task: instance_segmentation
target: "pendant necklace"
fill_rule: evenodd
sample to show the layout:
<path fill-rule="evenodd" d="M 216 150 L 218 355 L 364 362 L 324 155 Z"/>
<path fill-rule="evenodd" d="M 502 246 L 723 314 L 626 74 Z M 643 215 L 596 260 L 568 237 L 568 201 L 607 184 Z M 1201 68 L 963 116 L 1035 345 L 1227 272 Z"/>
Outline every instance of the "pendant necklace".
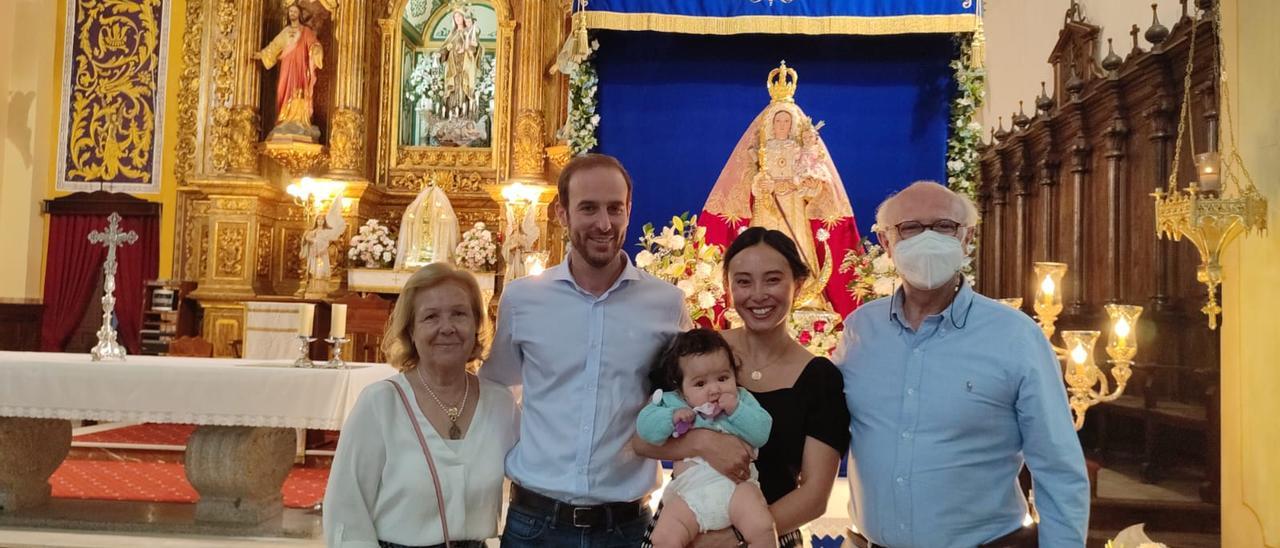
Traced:
<path fill-rule="evenodd" d="M 462 432 L 456 423 L 465 409 L 468 400 L 470 383 L 468 378 L 464 376 L 464 394 L 461 402 L 458 406 L 452 407 L 446 406 L 427 383 L 420 367 L 417 367 L 417 373 L 419 378 L 425 388 L 433 399 L 446 414 L 451 422 L 451 426 L 448 433 L 450 439 L 456 440 L 461 438 Z"/>

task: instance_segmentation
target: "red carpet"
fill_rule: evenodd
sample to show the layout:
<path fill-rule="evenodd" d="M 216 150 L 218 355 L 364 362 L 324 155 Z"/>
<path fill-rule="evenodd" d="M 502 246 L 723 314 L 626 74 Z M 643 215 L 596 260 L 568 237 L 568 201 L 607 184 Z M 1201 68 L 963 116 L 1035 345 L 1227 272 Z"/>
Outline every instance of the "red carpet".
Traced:
<path fill-rule="evenodd" d="M 50 477 L 53 497 L 81 499 L 192 503 L 196 502 L 198 495 L 187 481 L 181 464 L 145 462 L 116 462 L 92 460 L 68 460 Z M 285 507 L 310 509 L 322 500 L 329 473 L 328 468 L 313 468 L 295 467 L 288 476 L 282 489 Z"/>

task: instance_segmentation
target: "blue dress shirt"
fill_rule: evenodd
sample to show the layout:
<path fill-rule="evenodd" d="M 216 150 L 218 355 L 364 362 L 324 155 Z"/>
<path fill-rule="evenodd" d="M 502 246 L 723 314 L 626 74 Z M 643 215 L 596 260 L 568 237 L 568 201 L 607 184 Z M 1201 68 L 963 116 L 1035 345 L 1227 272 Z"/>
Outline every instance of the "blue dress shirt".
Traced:
<path fill-rule="evenodd" d="M 1020 528 L 1028 507 L 1016 480 L 1024 461 L 1031 470 L 1040 519 L 1040 547 L 1081 547 L 1085 545 L 1089 507 L 1089 487 L 1081 446 L 1074 430 L 1058 361 L 1039 327 L 1023 313 L 978 294 L 964 283 L 949 308 L 926 318 L 918 330 L 911 329 L 902 310 L 903 292 L 863 305 L 848 317 L 836 362 L 843 373 L 846 398 L 851 414 L 850 484 L 852 520 L 861 533 L 876 543 L 898 548 L 974 547 Z"/>
<path fill-rule="evenodd" d="M 523 384 L 520 438 L 506 459 L 506 475 L 521 486 L 558 500 L 580 505 L 639 500 L 657 487 L 658 462 L 636 455 L 629 447 L 638 414 L 649 398 L 647 372 L 668 340 L 690 324 L 681 290 L 638 269 L 628 260 L 621 275 L 611 288 L 598 297 L 580 288 L 569 272 L 568 259 L 538 275 L 513 280 L 503 289 L 492 351 L 478 375 L 509 386 Z"/>

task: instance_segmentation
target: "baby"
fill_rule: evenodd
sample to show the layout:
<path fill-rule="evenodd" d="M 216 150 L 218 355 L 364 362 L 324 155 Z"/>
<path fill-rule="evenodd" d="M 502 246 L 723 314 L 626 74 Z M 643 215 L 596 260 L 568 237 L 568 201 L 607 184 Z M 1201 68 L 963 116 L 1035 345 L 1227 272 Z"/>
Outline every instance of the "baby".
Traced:
<path fill-rule="evenodd" d="M 671 437 L 678 437 L 692 428 L 707 428 L 737 436 L 758 450 L 768 440 L 772 419 L 751 394 L 736 384 L 737 363 L 727 343 L 716 331 L 695 329 L 677 335 L 660 357 L 652 377 L 656 388 L 651 401 L 640 413 L 637 420 L 638 435 L 648 443 L 659 445 Z M 675 463 L 674 476 L 663 497 L 663 507 L 649 539 L 655 548 L 687 546 L 700 533 L 734 526 L 751 547 L 778 546 L 773 519 L 758 483 L 755 467 L 751 465 L 750 480 L 738 484 L 719 473 L 700 457 Z"/>
<path fill-rule="evenodd" d="M 801 182 L 798 186 L 807 193 L 806 197 L 812 197 L 816 195 L 822 184 L 828 184 L 832 182 L 833 178 L 825 163 L 825 155 L 821 146 L 818 131 L 824 126 L 824 122 L 818 122 L 815 126 L 808 123 L 803 126 L 800 133 L 801 141 L 801 147 L 796 162 L 796 171 L 797 177 Z"/>

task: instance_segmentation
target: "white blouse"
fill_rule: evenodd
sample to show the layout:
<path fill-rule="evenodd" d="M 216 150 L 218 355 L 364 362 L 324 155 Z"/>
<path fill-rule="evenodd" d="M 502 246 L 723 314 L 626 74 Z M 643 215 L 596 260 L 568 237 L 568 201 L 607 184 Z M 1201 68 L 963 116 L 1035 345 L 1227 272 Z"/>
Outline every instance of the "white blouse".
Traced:
<path fill-rule="evenodd" d="M 444 542 L 432 476 L 413 428 L 393 385 L 377 381 L 363 390 L 342 429 L 324 500 L 322 521 L 328 547 L 355 548 L 378 548 L 378 540 L 408 545 L 432 545 Z M 390 378 L 404 389 L 432 453 L 443 490 L 451 540 L 479 540 L 496 536 L 504 475 L 504 459 L 518 437 L 518 412 L 510 389 L 481 378 L 478 406 L 463 440 L 445 440 L 432 427 L 420 409 L 404 373 Z"/>

